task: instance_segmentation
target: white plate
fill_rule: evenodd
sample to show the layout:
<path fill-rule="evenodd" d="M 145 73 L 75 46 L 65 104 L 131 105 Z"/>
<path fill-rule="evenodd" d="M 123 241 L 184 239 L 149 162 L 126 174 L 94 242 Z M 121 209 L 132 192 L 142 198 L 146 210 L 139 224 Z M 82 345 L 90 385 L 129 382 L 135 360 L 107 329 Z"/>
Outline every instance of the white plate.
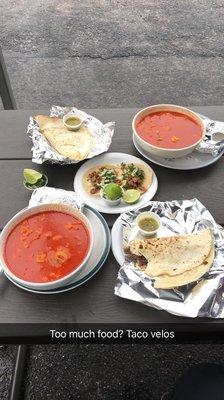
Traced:
<path fill-rule="evenodd" d="M 135 147 L 140 154 L 147 159 L 152 162 L 158 165 L 163 166 L 167 168 L 179 170 L 192 170 L 202 168 L 212 164 L 216 162 L 222 156 L 222 152 L 215 157 L 210 154 L 202 153 L 195 151 L 183 157 L 175 159 L 173 158 L 164 158 L 150 154 L 150 155 L 138 144 L 133 134 L 133 142 Z"/>
<path fill-rule="evenodd" d="M 121 267 L 124 263 L 125 257 L 123 249 L 123 239 L 122 220 L 122 215 L 120 215 L 115 222 L 112 228 L 111 233 L 111 246 L 113 254 L 116 260 Z"/>
<path fill-rule="evenodd" d="M 17 286 L 25 290 L 33 293 L 44 294 L 55 294 L 65 292 L 73 289 L 83 284 L 93 277 L 99 270 L 103 265 L 106 260 L 109 253 L 110 247 L 110 232 L 107 224 L 104 218 L 95 210 L 87 206 L 85 206 L 83 210 L 84 213 L 89 220 L 94 230 L 94 237 L 93 250 L 88 261 L 84 267 L 83 267 L 78 276 L 75 276 L 71 282 L 65 286 L 55 289 L 42 291 L 38 290 L 33 290 L 24 286 L 20 285 L 16 282 L 6 275 L 8 279 L 12 282 Z"/>
<path fill-rule="evenodd" d="M 82 198 L 85 203 L 103 213 L 110 214 L 119 214 L 125 212 L 131 211 L 146 206 L 149 202 L 154 196 L 157 190 L 158 186 L 158 181 L 156 176 L 154 172 L 149 165 L 140 159 L 134 156 L 124 153 L 108 153 L 97 157 L 86 162 L 80 167 L 75 176 L 74 181 L 74 189 L 77 194 Z M 95 197 L 87 194 L 83 187 L 82 180 L 85 172 L 94 167 L 100 164 L 110 163 L 115 164 L 123 163 L 138 163 L 146 165 L 151 170 L 153 174 L 153 178 L 152 183 L 148 190 L 142 195 L 140 199 L 137 203 L 132 205 L 128 205 L 122 202 L 117 206 L 109 206 L 99 197 Z"/>

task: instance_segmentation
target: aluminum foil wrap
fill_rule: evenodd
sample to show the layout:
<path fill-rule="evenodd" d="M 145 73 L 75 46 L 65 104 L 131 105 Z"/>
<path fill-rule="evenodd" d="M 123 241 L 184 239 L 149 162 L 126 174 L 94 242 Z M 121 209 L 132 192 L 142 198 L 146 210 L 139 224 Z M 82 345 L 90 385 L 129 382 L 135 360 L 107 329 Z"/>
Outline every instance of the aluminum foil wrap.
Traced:
<path fill-rule="evenodd" d="M 224 318 L 224 295 L 223 291 L 224 277 L 224 228 L 217 224 L 208 210 L 196 199 L 190 200 L 177 200 L 166 202 L 162 202 L 152 201 L 146 210 L 156 212 L 161 217 L 162 225 L 157 235 L 159 237 L 181 235 L 194 233 L 208 226 L 213 231 L 215 246 L 215 257 L 213 265 L 208 273 L 202 277 L 199 281 L 171 290 L 154 289 L 153 280 L 141 271 L 135 268 L 133 263 L 127 255 L 125 255 L 125 260 L 119 271 L 115 288 L 115 295 L 139 302 L 157 309 L 162 309 L 172 314 L 188 317 L 199 317 Z M 129 241 L 135 239 L 139 234 L 135 224 L 135 219 L 139 211 L 122 214 L 123 246 L 124 248 L 128 245 Z"/>
<path fill-rule="evenodd" d="M 202 140 L 196 148 L 196 150 L 202 153 L 206 153 L 210 154 L 214 157 L 215 157 L 219 154 L 224 152 L 224 122 L 218 121 L 214 121 L 202 115 L 200 115 L 200 116 L 203 121 L 203 122 L 206 127 L 206 134 L 204 140 Z"/>
<path fill-rule="evenodd" d="M 109 122 L 104 124 L 96 118 L 87 114 L 83 111 L 79 110 L 74 107 L 68 107 L 52 106 L 49 116 L 53 116 L 62 117 L 66 114 L 71 112 L 81 117 L 84 117 L 85 121 L 84 124 L 86 124 L 93 134 L 93 144 L 89 154 L 86 159 L 88 159 L 107 151 L 109 149 L 112 139 L 114 131 L 115 126 L 115 122 Z M 32 161 L 37 164 L 41 164 L 47 162 L 62 164 L 75 164 L 79 161 L 72 160 L 67 158 L 60 154 L 52 147 L 50 145 L 43 135 L 39 130 L 39 126 L 33 117 L 30 117 L 30 120 L 27 131 L 28 134 L 31 138 L 33 143 L 32 152 Z"/>
<path fill-rule="evenodd" d="M 80 198 L 74 191 L 70 191 L 48 187 L 43 187 L 35 190 L 32 194 L 31 198 L 29 202 L 29 207 L 35 206 L 41 204 L 46 204 L 50 203 L 63 204 L 71 206 L 81 211 L 84 205 L 84 204 Z"/>

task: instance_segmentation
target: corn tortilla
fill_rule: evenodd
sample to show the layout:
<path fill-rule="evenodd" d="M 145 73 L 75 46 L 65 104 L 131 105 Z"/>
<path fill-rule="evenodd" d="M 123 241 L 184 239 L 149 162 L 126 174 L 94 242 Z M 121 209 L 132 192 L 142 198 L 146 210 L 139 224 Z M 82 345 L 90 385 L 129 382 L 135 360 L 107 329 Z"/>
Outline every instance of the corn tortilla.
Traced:
<path fill-rule="evenodd" d="M 114 169 L 116 173 L 118 179 L 121 177 L 122 173 L 121 165 L 119 164 L 100 164 L 86 171 L 84 175 L 83 176 L 82 182 L 84 190 L 90 195 L 96 196 L 96 197 L 100 195 L 100 190 L 93 194 L 92 195 L 91 190 L 93 187 L 91 182 L 88 178 L 89 174 L 93 172 L 98 172 L 100 168 L 104 167 L 102 168 Z M 147 190 L 150 186 L 152 182 L 153 174 L 150 168 L 143 164 L 138 164 L 134 163 L 135 166 L 143 170 L 145 174 L 145 178 L 142 182 L 142 186 Z M 144 192 L 139 189 L 140 193 Z M 128 164 L 130 163 L 125 163 Z"/>

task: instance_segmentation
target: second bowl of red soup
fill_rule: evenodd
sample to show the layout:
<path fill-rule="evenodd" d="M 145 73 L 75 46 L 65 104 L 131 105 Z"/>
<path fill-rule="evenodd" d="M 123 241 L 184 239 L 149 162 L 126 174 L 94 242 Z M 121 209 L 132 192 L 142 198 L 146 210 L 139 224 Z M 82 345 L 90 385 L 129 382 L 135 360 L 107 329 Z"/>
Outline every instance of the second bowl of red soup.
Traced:
<path fill-rule="evenodd" d="M 93 237 L 91 225 L 83 213 L 67 205 L 53 204 L 45 204 L 23 210 L 10 220 L 2 232 L 0 242 L 0 261 L 5 272 L 8 276 L 16 282 L 32 289 L 51 289 L 62 286 L 70 282 L 80 271 L 87 261 L 92 250 L 93 242 Z"/>
<path fill-rule="evenodd" d="M 174 158 L 182 157 L 192 152 L 205 136 L 205 127 L 202 120 L 199 115 L 186 108 L 174 105 L 163 104 L 148 107 L 138 112 L 135 116 L 132 123 L 132 128 L 134 133 L 135 139 L 142 148 L 148 152 L 158 156 Z"/>

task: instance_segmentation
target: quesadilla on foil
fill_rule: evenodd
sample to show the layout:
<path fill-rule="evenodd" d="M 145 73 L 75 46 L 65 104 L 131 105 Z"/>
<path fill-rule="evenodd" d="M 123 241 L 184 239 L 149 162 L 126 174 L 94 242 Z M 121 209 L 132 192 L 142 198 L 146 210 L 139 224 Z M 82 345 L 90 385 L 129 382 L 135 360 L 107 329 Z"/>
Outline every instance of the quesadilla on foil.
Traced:
<path fill-rule="evenodd" d="M 40 131 L 54 149 L 59 153 L 65 157 L 74 160 L 80 161 L 86 158 L 90 152 L 93 140 L 91 132 L 87 126 L 83 125 L 76 131 L 72 131 L 67 128 L 63 123 L 62 119 L 57 117 L 50 117 L 42 115 L 36 115 L 35 119 L 39 126 Z"/>
<path fill-rule="evenodd" d="M 188 284 L 199 279 L 202 276 L 211 268 L 214 258 L 214 241 L 210 229 L 204 229 L 196 233 L 182 236 L 158 238 L 154 238 L 142 240 L 138 239 L 131 241 L 129 247 L 129 252 L 134 261 L 135 266 L 142 269 L 147 275 L 155 280 L 154 286 L 157 288 L 172 288 Z"/>

